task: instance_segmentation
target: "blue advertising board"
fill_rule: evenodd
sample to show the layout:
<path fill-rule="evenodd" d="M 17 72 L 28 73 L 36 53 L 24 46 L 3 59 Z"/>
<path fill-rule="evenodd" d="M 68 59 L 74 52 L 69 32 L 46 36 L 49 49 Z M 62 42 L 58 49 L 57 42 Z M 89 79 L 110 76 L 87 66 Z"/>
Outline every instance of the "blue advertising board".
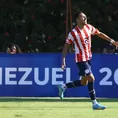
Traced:
<path fill-rule="evenodd" d="M 1 54 L 0 59 L 0 96 L 5 96 L 26 97 L 57 97 L 58 95 L 57 85 L 61 83 L 69 82 L 74 80 L 79 79 L 78 73 L 79 71 L 76 65 L 74 58 L 74 54 L 68 54 L 67 57 L 67 61 L 66 59 L 67 66 L 66 70 L 63 71 L 61 68 L 61 59 L 62 55 L 60 53 L 50 54 L 51 53 L 47 54 L 42 53 L 40 54 L 23 54 L 13 55 Z M 92 69 L 96 79 L 95 82 L 95 86 L 97 97 L 101 97 L 118 98 L 118 93 L 117 95 L 118 87 L 118 65 L 117 61 L 118 59 L 118 55 L 112 54 L 103 55 L 101 54 L 93 54 L 92 63 Z M 69 89 L 68 88 L 65 92 L 65 96 L 68 97 L 89 97 L 88 90 L 86 86 L 85 87 L 81 87 Z"/>

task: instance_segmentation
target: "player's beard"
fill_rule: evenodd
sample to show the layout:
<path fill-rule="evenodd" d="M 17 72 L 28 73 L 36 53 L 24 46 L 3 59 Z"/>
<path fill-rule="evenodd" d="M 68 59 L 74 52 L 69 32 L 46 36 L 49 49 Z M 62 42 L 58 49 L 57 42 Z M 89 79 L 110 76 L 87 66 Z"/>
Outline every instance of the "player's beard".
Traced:
<path fill-rule="evenodd" d="M 83 21 L 83 24 L 86 25 L 87 23 L 87 21 Z"/>
<path fill-rule="evenodd" d="M 88 23 L 82 23 L 83 27 L 84 26 Z"/>

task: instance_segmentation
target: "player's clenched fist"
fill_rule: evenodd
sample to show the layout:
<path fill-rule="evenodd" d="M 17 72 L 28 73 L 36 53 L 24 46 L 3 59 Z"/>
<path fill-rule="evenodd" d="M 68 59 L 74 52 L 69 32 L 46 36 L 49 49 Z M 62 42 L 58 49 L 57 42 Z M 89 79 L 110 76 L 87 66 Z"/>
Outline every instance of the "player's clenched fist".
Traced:
<path fill-rule="evenodd" d="M 118 47 L 118 42 L 116 41 L 115 40 L 112 44 L 117 47 Z"/>

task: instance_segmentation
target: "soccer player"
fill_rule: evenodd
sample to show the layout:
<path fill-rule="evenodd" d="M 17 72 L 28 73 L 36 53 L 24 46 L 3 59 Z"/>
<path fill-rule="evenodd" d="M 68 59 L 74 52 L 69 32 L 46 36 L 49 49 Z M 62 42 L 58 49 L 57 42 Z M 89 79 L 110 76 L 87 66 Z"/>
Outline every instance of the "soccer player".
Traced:
<path fill-rule="evenodd" d="M 102 105 L 97 102 L 95 92 L 94 85 L 94 81 L 95 79 L 91 69 L 91 62 L 90 62 L 92 57 L 91 48 L 91 35 L 96 35 L 101 38 L 106 40 L 113 44 L 114 46 L 118 47 L 118 42 L 115 41 L 103 33 L 101 32 L 93 26 L 89 24 L 87 24 L 87 19 L 86 15 L 82 12 L 77 12 L 75 16 L 75 18 L 77 25 L 68 35 L 66 42 L 63 48 L 62 68 L 64 70 L 66 66 L 66 62 L 65 58 L 69 48 L 69 45 L 73 43 L 75 48 L 75 57 L 76 63 L 79 69 L 79 71 L 80 79 L 74 81 L 69 83 L 63 84 L 59 84 L 58 86 L 59 92 L 59 96 L 62 100 L 64 96 L 64 94 L 63 96 L 65 89 L 70 88 L 76 87 L 83 86 L 87 85 L 88 87 L 89 94 L 92 101 L 92 108 L 95 110 L 102 110 L 106 108 L 106 107 Z"/>

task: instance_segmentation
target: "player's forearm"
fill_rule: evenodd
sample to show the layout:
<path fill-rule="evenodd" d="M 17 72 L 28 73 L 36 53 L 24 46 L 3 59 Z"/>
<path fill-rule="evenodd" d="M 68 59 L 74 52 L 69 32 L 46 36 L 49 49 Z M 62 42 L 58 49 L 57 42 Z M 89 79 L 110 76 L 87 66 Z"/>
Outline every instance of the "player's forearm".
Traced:
<path fill-rule="evenodd" d="M 69 44 L 65 43 L 63 49 L 63 58 L 64 60 L 66 56 L 69 48 Z"/>
<path fill-rule="evenodd" d="M 114 40 L 110 38 L 110 37 L 105 34 L 101 32 L 99 32 L 101 33 L 96 36 L 100 36 L 99 37 L 106 40 L 112 43 L 113 43 Z"/>

